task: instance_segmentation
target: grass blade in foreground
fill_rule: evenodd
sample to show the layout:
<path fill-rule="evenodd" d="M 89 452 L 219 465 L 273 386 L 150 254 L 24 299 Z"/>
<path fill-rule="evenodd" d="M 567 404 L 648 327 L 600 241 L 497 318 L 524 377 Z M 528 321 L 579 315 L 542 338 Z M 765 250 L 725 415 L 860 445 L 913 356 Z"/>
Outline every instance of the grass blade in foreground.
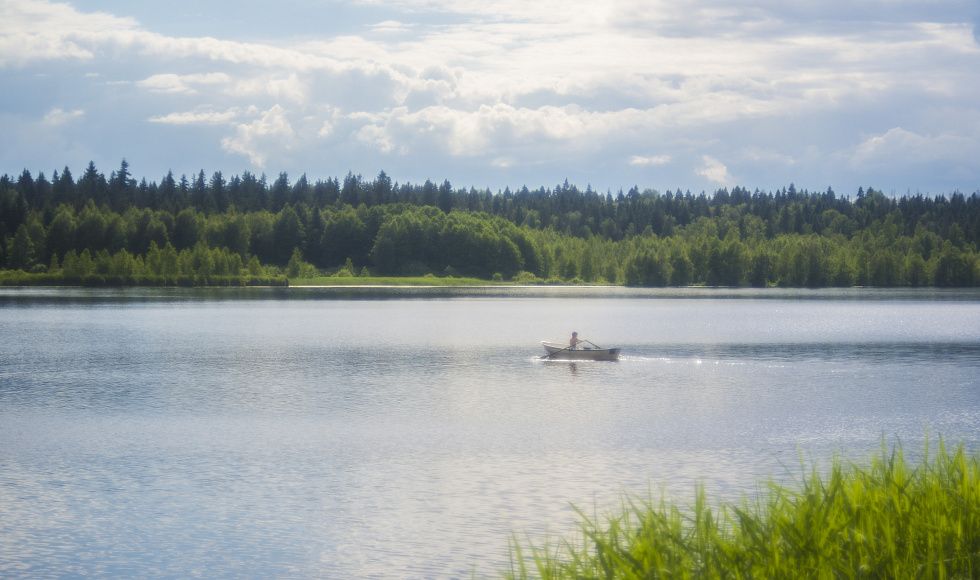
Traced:
<path fill-rule="evenodd" d="M 962 446 L 951 452 L 940 442 L 935 457 L 926 456 L 918 466 L 909 466 L 900 449 L 884 450 L 865 467 L 834 461 L 828 474 L 822 476 L 814 469 L 794 488 L 771 484 L 767 493 L 751 502 L 712 509 L 703 489 L 699 488 L 693 509 L 683 509 L 663 502 L 625 505 L 621 514 L 601 522 L 582 515 L 581 536 L 577 541 L 561 541 L 555 546 L 525 550 L 514 544 L 509 578 L 691 578 L 834 578 L 838 577 L 899 578 L 974 578 L 980 576 L 980 465 L 976 456 L 967 456 Z"/>

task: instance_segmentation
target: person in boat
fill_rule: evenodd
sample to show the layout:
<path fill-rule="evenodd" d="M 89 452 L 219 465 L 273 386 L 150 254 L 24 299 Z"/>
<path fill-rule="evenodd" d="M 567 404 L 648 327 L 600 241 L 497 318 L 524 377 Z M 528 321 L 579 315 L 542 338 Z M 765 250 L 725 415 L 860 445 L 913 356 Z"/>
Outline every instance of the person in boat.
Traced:
<path fill-rule="evenodd" d="M 575 350 L 578 348 L 578 344 L 581 342 L 576 331 L 573 331 L 569 342 L 569 346 L 570 350 Z"/>

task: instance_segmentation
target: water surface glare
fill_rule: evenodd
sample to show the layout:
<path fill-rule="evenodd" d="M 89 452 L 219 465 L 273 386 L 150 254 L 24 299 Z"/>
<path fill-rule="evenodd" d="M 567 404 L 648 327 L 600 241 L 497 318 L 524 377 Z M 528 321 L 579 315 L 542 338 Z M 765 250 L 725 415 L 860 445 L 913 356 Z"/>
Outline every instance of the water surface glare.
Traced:
<path fill-rule="evenodd" d="M 574 505 L 600 512 L 616 508 L 623 493 L 688 500 L 699 482 L 717 497 L 735 499 L 758 490 L 765 479 L 796 479 L 802 457 L 824 462 L 835 453 L 862 459 L 886 441 L 901 441 L 911 456 L 939 436 L 980 450 L 980 292 L 623 290 L 512 289 L 427 290 L 0 290 L 0 576 L 409 577 L 493 576 L 507 567 L 510 534 L 537 539 L 574 530 Z M 619 363 L 541 361 L 540 340 L 565 340 L 573 329 L 592 340 L 624 349 Z"/>

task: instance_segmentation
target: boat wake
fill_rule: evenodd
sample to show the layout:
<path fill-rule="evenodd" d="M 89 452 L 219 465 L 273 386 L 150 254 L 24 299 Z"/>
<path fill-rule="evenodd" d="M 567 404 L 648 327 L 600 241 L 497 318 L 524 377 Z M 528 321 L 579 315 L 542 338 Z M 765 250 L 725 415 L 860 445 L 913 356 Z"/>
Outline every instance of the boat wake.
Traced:
<path fill-rule="evenodd" d="M 749 362 L 742 360 L 709 359 L 696 357 L 643 356 L 641 355 L 625 355 L 620 357 L 620 361 L 628 363 L 664 364 L 671 365 L 721 366 L 746 366 Z"/>
<path fill-rule="evenodd" d="M 648 365 L 668 365 L 680 367 L 690 366 L 710 368 L 715 367 L 743 367 L 750 366 L 761 361 L 738 359 L 708 358 L 693 356 L 665 356 L 637 355 L 621 355 L 616 362 L 623 364 Z M 607 365 L 611 361 L 575 360 L 534 356 L 527 360 L 532 363 L 563 364 L 591 364 Z M 765 368 L 783 368 L 782 364 L 762 363 Z"/>
<path fill-rule="evenodd" d="M 680 359 L 672 357 L 659 357 L 651 356 L 629 355 L 623 355 L 619 359 L 624 362 L 655 363 L 664 363 L 671 364 L 669 363 L 679 362 L 685 359 Z"/>
<path fill-rule="evenodd" d="M 530 359 L 531 362 L 549 364 L 592 364 L 607 365 L 611 362 L 615 363 L 616 361 L 577 359 L 551 358 L 535 356 Z"/>

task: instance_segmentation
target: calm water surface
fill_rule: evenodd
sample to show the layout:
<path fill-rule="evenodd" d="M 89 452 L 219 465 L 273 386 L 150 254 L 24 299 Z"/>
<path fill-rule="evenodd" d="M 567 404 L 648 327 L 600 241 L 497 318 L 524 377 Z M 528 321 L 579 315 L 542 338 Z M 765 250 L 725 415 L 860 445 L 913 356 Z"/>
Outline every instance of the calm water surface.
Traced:
<path fill-rule="evenodd" d="M 734 499 L 755 492 L 766 479 L 794 480 L 802 457 L 823 462 L 836 453 L 857 458 L 898 439 L 912 455 L 937 436 L 980 450 L 980 294 L 973 292 L 823 292 L 560 290 L 292 290 L 174 291 L 0 290 L 0 576 L 116 575 L 121 576 L 435 577 L 492 576 L 507 567 L 510 535 L 538 539 L 574 530 L 573 504 L 602 513 L 627 493 L 686 501 L 700 482 L 715 496 Z M 565 340 L 572 330 L 599 343 L 623 347 L 620 363 L 544 362 L 539 340 Z"/>

